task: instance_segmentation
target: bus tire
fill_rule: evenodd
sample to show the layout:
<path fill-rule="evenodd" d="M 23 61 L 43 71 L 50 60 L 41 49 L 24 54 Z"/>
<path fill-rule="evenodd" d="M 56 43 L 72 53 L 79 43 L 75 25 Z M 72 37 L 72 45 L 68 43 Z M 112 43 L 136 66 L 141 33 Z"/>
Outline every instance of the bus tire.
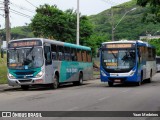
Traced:
<path fill-rule="evenodd" d="M 136 86 L 141 86 L 142 85 L 143 77 L 143 72 L 141 72 L 141 80 L 136 83 Z"/>
<path fill-rule="evenodd" d="M 59 86 L 59 79 L 57 75 L 55 75 L 53 79 L 53 83 L 49 84 L 49 88 L 52 89 L 57 89 Z"/>
<path fill-rule="evenodd" d="M 83 83 L 83 73 L 79 73 L 79 80 L 72 83 L 75 85 L 82 85 Z"/>
<path fill-rule="evenodd" d="M 28 90 L 29 89 L 29 85 L 21 85 L 21 88 L 24 90 Z"/>
<path fill-rule="evenodd" d="M 113 86 L 113 82 L 109 82 L 108 80 L 108 84 L 110 88 L 111 87 Z"/>
<path fill-rule="evenodd" d="M 152 69 L 150 73 L 150 79 L 149 77 L 146 81 L 148 82 L 146 83 L 151 83 L 152 79 Z"/>
<path fill-rule="evenodd" d="M 83 83 L 83 74 L 81 72 L 79 75 L 79 85 L 82 85 Z"/>
<path fill-rule="evenodd" d="M 53 88 L 56 89 L 59 87 L 59 79 L 57 75 L 55 75 L 53 81 Z"/>

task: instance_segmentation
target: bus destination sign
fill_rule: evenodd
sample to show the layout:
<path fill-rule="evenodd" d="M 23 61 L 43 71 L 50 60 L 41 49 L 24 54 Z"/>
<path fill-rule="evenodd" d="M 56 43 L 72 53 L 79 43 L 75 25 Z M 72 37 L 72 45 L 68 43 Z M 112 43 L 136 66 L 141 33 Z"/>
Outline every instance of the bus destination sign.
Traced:
<path fill-rule="evenodd" d="M 106 44 L 106 48 L 130 48 L 134 45 L 132 44 L 129 43 L 125 44 Z"/>
<path fill-rule="evenodd" d="M 33 41 L 19 41 L 11 42 L 9 45 L 10 48 L 21 47 L 25 47 L 38 46 L 42 45 L 41 41 L 35 40 Z"/>

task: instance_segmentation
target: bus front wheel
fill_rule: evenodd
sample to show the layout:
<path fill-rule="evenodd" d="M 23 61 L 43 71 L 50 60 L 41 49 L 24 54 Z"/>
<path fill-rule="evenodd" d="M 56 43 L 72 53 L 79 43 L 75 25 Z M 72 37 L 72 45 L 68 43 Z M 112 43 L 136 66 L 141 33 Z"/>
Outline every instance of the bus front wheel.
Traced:
<path fill-rule="evenodd" d="M 59 86 L 59 79 L 57 75 L 55 75 L 53 79 L 53 83 L 48 86 L 53 89 L 57 89 Z"/>
<path fill-rule="evenodd" d="M 113 82 L 108 82 L 109 87 L 112 87 L 113 86 Z"/>
<path fill-rule="evenodd" d="M 21 88 L 24 90 L 28 90 L 29 89 L 29 85 L 21 85 Z"/>
<path fill-rule="evenodd" d="M 137 86 L 141 86 L 142 85 L 143 77 L 143 73 L 141 73 L 141 77 L 140 82 L 139 80 L 136 84 Z"/>

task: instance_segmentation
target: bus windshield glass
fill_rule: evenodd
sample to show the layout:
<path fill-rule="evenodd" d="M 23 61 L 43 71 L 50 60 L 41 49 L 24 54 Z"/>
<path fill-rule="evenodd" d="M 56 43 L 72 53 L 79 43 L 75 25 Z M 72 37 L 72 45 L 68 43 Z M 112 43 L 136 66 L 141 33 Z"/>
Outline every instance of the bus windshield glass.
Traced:
<path fill-rule="evenodd" d="M 34 47 L 34 46 L 31 48 L 26 48 L 10 49 L 8 51 L 8 58 L 7 56 L 8 67 L 11 69 L 24 69 L 37 68 L 42 66 L 43 64 L 43 55 L 42 48 L 40 47 Z"/>
<path fill-rule="evenodd" d="M 115 71 L 120 72 L 118 71 L 126 72 L 130 71 L 135 65 L 136 61 L 136 58 L 135 49 L 111 49 L 105 50 L 106 49 L 102 50 L 102 64 L 105 69 L 111 72 L 117 72 Z"/>

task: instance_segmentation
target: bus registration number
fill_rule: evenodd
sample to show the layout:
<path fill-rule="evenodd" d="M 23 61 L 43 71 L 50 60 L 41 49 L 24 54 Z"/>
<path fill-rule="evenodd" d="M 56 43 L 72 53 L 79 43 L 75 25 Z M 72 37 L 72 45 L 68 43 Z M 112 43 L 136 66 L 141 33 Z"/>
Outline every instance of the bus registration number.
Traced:
<path fill-rule="evenodd" d="M 78 69 L 76 68 L 67 68 L 66 71 L 68 73 L 74 73 L 78 72 Z"/>

